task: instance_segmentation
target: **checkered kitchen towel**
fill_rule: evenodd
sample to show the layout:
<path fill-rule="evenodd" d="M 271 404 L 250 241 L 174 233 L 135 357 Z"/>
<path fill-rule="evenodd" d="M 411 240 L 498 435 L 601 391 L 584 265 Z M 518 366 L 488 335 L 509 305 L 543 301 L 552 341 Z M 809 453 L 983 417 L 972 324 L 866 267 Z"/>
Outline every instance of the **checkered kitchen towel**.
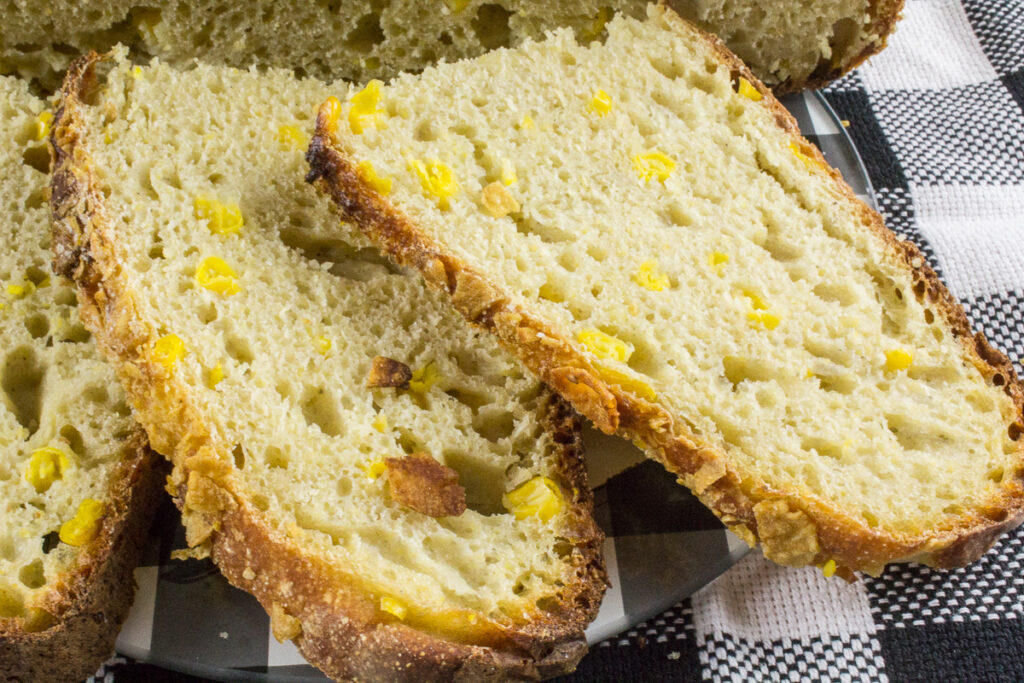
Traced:
<path fill-rule="evenodd" d="M 829 87 L 825 95 L 841 117 L 850 121 L 849 131 L 864 158 L 881 212 L 892 229 L 919 245 L 978 327 L 1021 368 L 1024 350 L 1024 0 L 907 0 L 905 15 L 887 50 L 861 69 Z M 970 568 L 944 573 L 917 566 L 900 566 L 852 585 L 825 579 L 816 571 L 778 568 L 753 552 L 711 586 L 659 616 L 596 646 L 568 681 L 712 680 L 717 681 L 957 681 L 1024 681 L 1024 529 L 1003 539 L 989 554 Z M 113 665 L 117 681 L 178 677 L 152 668 Z M 101 670 L 99 680 L 113 676 Z"/>
<path fill-rule="evenodd" d="M 1011 358 L 1020 374 L 1024 350 L 1024 4 L 1021 0 L 907 0 L 903 19 L 885 52 L 827 89 L 826 97 L 842 118 L 850 121 L 849 131 L 864 159 L 880 208 L 890 228 L 921 246 L 935 269 L 964 305 L 975 326 Z M 877 579 L 868 577 L 853 586 L 824 579 L 818 571 L 777 568 L 753 552 L 714 584 L 659 616 L 595 647 L 573 680 L 843 681 L 1024 681 L 1024 527 L 1005 538 L 976 565 L 946 574 L 918 566 L 895 566 Z"/>

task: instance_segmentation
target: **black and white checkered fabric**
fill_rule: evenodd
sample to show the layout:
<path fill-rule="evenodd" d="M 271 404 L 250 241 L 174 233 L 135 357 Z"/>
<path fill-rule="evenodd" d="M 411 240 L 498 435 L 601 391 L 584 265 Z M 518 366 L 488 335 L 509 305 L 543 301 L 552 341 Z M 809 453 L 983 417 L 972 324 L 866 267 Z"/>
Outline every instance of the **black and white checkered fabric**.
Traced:
<path fill-rule="evenodd" d="M 1024 343 L 1024 0 L 906 0 L 905 16 L 886 51 L 825 90 L 825 97 L 844 120 L 865 164 L 879 209 L 894 232 L 917 243 L 978 327 L 1022 370 Z M 658 616 L 636 624 L 648 603 L 642 593 L 611 592 L 616 621 L 628 629 L 595 645 L 569 681 L 709 680 L 714 681 L 1024 681 L 1024 529 L 1005 537 L 978 563 L 954 572 L 940 572 L 917 566 L 898 566 L 854 584 L 824 579 L 819 571 L 780 568 L 752 552 L 711 585 Z M 219 629 L 215 620 L 196 625 L 162 618 L 144 635 L 147 647 L 162 639 L 180 641 L 197 663 L 203 658 L 254 671 L 238 654 L 253 647 L 267 656 L 261 672 L 284 677 L 302 671 L 299 654 L 268 637 L 265 612 L 244 597 L 236 606 L 252 614 L 225 616 L 225 623 L 252 622 L 251 633 Z M 666 539 L 715 528 L 698 520 L 685 528 L 636 529 L 637 521 L 616 512 L 615 497 L 652 500 L 655 496 L 633 496 L 633 483 L 623 480 L 598 495 L 599 514 L 613 539 L 608 548 L 619 582 L 628 591 L 652 585 L 641 566 L 624 567 L 626 559 L 658 553 L 658 533 Z M 182 605 L 210 569 L 189 561 L 174 576 L 139 582 L 173 594 L 138 596 L 137 604 Z M 835 124 L 818 118 L 797 99 L 786 103 L 797 115 L 805 133 L 828 153 L 835 142 Z M 169 675 L 151 667 L 131 667 L 116 659 L 98 674 L 97 680 L 167 680 Z M 866 197 L 872 190 L 865 185 L 853 189 Z M 713 542 L 726 543 L 725 537 L 714 531 Z M 155 572 L 167 569 L 151 565 L 140 572 Z"/>

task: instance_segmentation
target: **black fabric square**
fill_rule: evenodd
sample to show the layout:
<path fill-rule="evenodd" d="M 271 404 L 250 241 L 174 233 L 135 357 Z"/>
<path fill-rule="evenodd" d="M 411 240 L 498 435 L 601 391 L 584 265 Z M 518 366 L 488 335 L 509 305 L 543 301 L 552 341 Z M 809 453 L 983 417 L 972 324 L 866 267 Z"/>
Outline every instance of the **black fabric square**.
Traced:
<path fill-rule="evenodd" d="M 908 188 L 907 179 L 900 161 L 878 121 L 868 94 L 862 89 L 838 89 L 830 86 L 825 92 L 826 98 L 840 117 L 850 123 L 847 131 L 861 155 L 872 185 L 877 190 L 884 188 Z"/>
<path fill-rule="evenodd" d="M 1024 4 L 1018 1 L 1010 2 L 992 2 L 992 0 L 964 0 L 963 4 L 968 18 L 986 56 L 997 72 L 1001 75 L 1024 68 Z"/>
<path fill-rule="evenodd" d="M 1019 619 L 970 621 L 887 629 L 877 634 L 886 665 L 886 673 L 891 681 L 918 681 L 930 683 L 1024 681 L 1024 622 Z"/>

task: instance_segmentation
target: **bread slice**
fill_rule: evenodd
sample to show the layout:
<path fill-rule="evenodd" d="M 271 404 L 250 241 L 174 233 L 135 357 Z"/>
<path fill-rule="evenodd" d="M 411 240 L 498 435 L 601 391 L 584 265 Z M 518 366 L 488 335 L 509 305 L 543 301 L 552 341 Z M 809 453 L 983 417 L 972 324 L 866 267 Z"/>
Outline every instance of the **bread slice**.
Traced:
<path fill-rule="evenodd" d="M 915 247 L 894 237 L 798 132 L 795 121 L 723 45 L 662 8 L 652 8 L 648 20 L 615 19 L 605 45 L 580 46 L 566 31 L 541 42 L 428 71 L 324 103 L 310 150 L 311 178 L 331 196 L 341 211 L 399 263 L 414 266 L 470 320 L 488 329 L 601 429 L 641 440 L 650 456 L 665 464 L 735 531 L 779 563 L 880 571 L 886 562 L 912 560 L 947 568 L 971 561 L 1022 518 L 1021 389 L 1010 363 L 977 333 Z"/>
<path fill-rule="evenodd" d="M 79 680 L 93 673 L 109 654 L 134 592 L 132 576 L 161 481 L 154 457 L 130 417 L 119 384 L 78 319 L 73 286 L 50 276 L 49 221 L 44 197 L 49 159 L 43 138 L 49 115 L 23 82 L 0 76 L 0 237 L 5 247 L 0 259 L 0 511 L 0 676 L 2 680 L 49 681 Z"/>
<path fill-rule="evenodd" d="M 453 61 L 539 37 L 559 26 L 572 27 L 581 43 L 604 38 L 606 24 L 616 11 L 642 18 L 648 0 L 347 0 L 331 3 L 261 1 L 242 4 L 225 0 L 171 0 L 157 3 L 132 0 L 59 1 L 48 3 L 49 12 L 42 16 L 35 5 L 8 1 L 0 3 L 0 72 L 19 73 L 54 87 L 75 50 L 106 50 L 119 41 L 136 51 L 184 66 L 197 57 L 209 62 L 244 67 L 253 64 L 297 69 L 300 73 L 326 78 L 342 77 L 361 81 L 421 69 L 440 60 Z M 724 0 L 710 1 L 676 0 L 670 4 L 709 31 L 721 35 L 765 82 L 788 91 L 818 85 L 844 73 L 883 47 L 902 7 L 902 0 L 863 0 L 805 3 Z"/>
<path fill-rule="evenodd" d="M 585 651 L 584 628 L 596 612 L 606 581 L 600 554 L 602 535 L 592 518 L 576 415 L 488 336 L 472 329 L 419 281 L 392 268 L 358 234 L 340 235 L 328 202 L 304 182 L 303 152 L 317 104 L 330 92 L 324 84 L 273 71 L 263 74 L 203 66 L 183 73 L 164 65 L 134 67 L 119 49 L 108 63 L 94 55 L 75 64 L 64 86 L 53 137 L 58 156 L 51 197 L 56 219 L 56 264 L 78 282 L 86 322 L 116 364 L 141 422 L 159 450 L 174 459 L 173 486 L 191 545 L 209 552 L 229 581 L 254 594 L 268 611 L 277 638 L 294 640 L 307 658 L 333 678 L 366 680 L 535 679 L 571 670 Z"/>

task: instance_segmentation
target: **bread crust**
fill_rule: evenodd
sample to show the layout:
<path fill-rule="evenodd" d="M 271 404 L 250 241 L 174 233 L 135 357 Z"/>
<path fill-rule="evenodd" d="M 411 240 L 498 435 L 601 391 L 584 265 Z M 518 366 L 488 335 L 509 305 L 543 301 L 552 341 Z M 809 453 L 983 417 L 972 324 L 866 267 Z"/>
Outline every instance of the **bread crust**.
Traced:
<path fill-rule="evenodd" d="M 1000 534 L 1024 522 L 1024 441 L 1018 449 L 1018 467 L 998 495 L 952 522 L 920 534 L 882 532 L 820 499 L 774 489 L 739 470 L 728 461 L 727 455 L 693 436 L 663 407 L 602 380 L 596 368 L 560 333 L 517 304 L 483 273 L 447 252 L 383 196 L 376 193 L 357 173 L 355 164 L 335 138 L 332 118 L 322 109 L 307 156 L 311 169 L 307 178 L 331 197 L 343 218 L 359 227 L 397 263 L 417 268 L 433 288 L 450 293 L 455 307 L 474 323 L 495 334 L 506 347 L 603 431 L 643 441 L 649 456 L 661 462 L 732 530 L 750 544 L 760 541 L 766 556 L 780 563 L 797 566 L 835 561 L 842 568 L 878 574 L 888 562 L 917 561 L 938 568 L 953 568 L 977 560 Z M 707 43 L 725 65 L 751 82 L 764 96 L 763 103 L 804 155 L 816 161 L 830 177 L 834 195 L 854 208 L 865 227 L 898 256 L 913 274 L 915 296 L 931 301 L 938 313 L 947 319 L 968 360 L 1011 397 L 1016 410 L 1008 428 L 1019 436 L 1024 426 L 1024 392 L 1007 358 L 990 347 L 981 332 L 973 335 L 963 309 L 928 266 L 916 246 L 900 240 L 886 228 L 880 216 L 857 198 L 838 172 L 828 166 L 819 150 L 800 135 L 797 122 L 772 94 L 720 40 L 691 26 L 664 6 L 654 9 L 661 19 Z M 473 297 L 459 296 L 459 291 L 475 293 Z"/>
<path fill-rule="evenodd" d="M 138 417 L 158 451 L 169 454 L 175 466 L 169 487 L 182 513 L 189 545 L 206 548 L 228 581 L 254 595 L 272 616 L 274 633 L 291 636 L 308 660 L 334 679 L 398 681 L 455 680 L 536 680 L 571 671 L 587 649 L 583 630 L 596 613 L 607 580 L 600 551 L 603 535 L 591 516 L 592 500 L 579 454 L 581 447 L 578 416 L 557 397 L 552 397 L 547 414 L 548 427 L 558 445 L 555 467 L 572 488 L 571 519 L 563 534 L 572 544 L 572 572 L 554 605 L 533 611 L 520 622 L 481 617 L 456 628 L 435 616 L 402 623 L 379 610 L 379 596 L 359 577 L 348 574 L 271 526 L 232 472 L 230 446 L 219 442 L 199 415 L 187 388 L 172 378 L 151 353 L 152 343 L 158 336 L 136 313 L 135 299 L 121 268 L 86 146 L 82 108 L 96 84 L 95 67 L 104 57 L 93 53 L 77 60 L 69 69 L 56 110 L 51 138 L 55 159 L 51 198 L 54 220 L 54 260 L 56 270 L 76 279 L 84 324 L 95 333 L 102 350 L 115 364 Z"/>
<path fill-rule="evenodd" d="M 35 632 L 25 630 L 20 619 L 0 619 L 0 680 L 32 682 L 45 681 L 63 682 L 83 679 L 95 673 L 100 664 L 113 653 L 115 640 L 133 599 L 135 591 L 133 572 L 140 559 L 166 470 L 162 459 L 148 448 L 144 435 L 139 429 L 126 441 L 123 459 L 111 476 L 104 499 L 108 509 L 97 536 L 80 549 L 76 563 L 53 583 L 53 587 L 37 607 L 47 610 L 57 621 L 51 627 Z"/>

